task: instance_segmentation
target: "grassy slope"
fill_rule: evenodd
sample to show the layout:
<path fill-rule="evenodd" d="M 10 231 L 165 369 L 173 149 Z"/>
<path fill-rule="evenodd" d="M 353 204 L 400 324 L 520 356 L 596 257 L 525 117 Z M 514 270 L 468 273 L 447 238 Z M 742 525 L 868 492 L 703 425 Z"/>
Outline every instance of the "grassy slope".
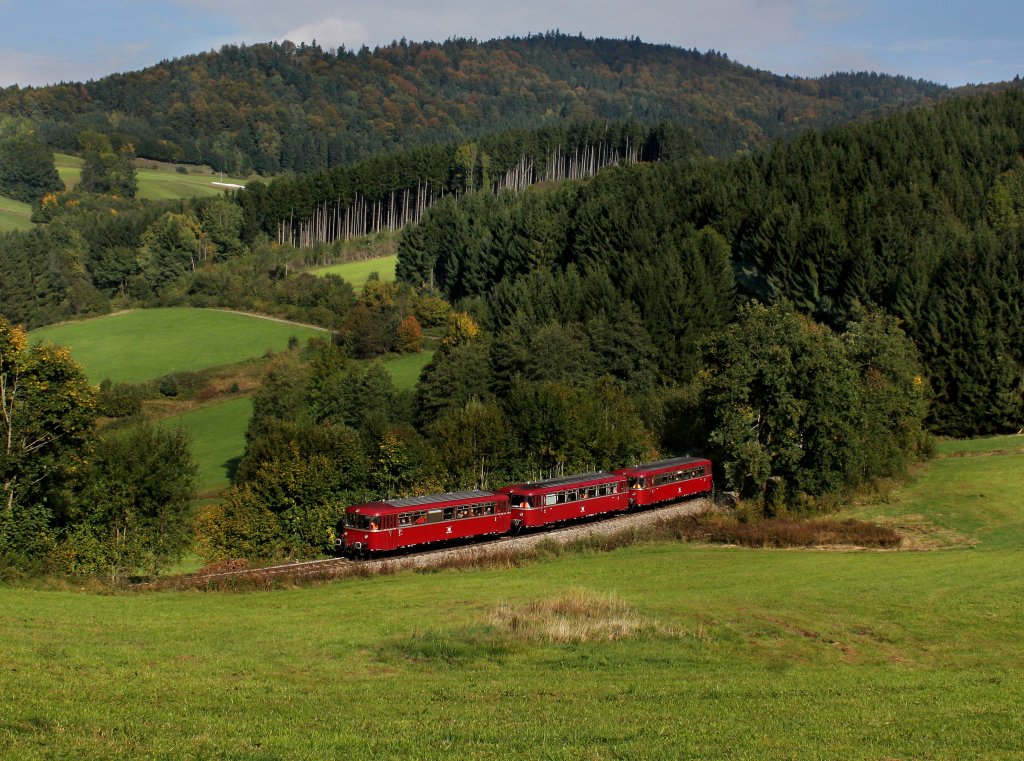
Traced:
<path fill-rule="evenodd" d="M 388 256 L 358 261 L 354 261 L 311 270 L 311 274 L 319 276 L 330 274 L 338 275 L 352 284 L 353 288 L 359 291 L 362 287 L 372 272 L 377 272 L 383 280 L 392 281 L 395 277 L 395 268 L 397 261 L 397 256 Z"/>
<path fill-rule="evenodd" d="M 224 189 L 213 186 L 210 182 L 221 179 L 218 175 L 206 174 L 180 174 L 169 168 L 155 169 L 137 169 L 138 188 L 137 197 L 142 199 L 159 200 L 213 196 L 224 192 Z M 31 221 L 31 207 L 27 204 L 0 196 L 0 232 L 29 229 L 34 225 Z M 55 154 L 55 166 L 68 191 L 80 181 L 82 158 L 64 154 Z M 246 184 L 246 179 L 224 177 L 223 181 L 238 184 Z"/>
<path fill-rule="evenodd" d="M 183 424 L 192 436 L 194 455 L 200 466 L 198 485 L 199 494 L 208 494 L 227 487 L 232 467 L 243 454 L 245 445 L 244 436 L 252 410 L 251 397 L 243 397 L 206 405 L 194 410 L 165 419 L 166 424 Z M 426 351 L 419 354 L 401 356 L 385 361 L 385 366 L 391 372 L 394 383 L 399 390 L 408 390 L 413 388 L 418 379 L 420 371 L 433 354 Z"/>
<path fill-rule="evenodd" d="M 28 204 L 5 197 L 0 196 L 0 232 L 29 229 L 34 225 L 31 221 L 31 208 Z"/>
<path fill-rule="evenodd" d="M 324 331 L 242 314 L 190 308 L 168 308 L 133 311 L 77 322 L 46 327 L 30 332 L 30 338 L 70 346 L 75 359 L 82 364 L 93 382 L 108 378 L 117 381 L 142 381 L 173 372 L 195 370 L 231 363 L 262 354 L 268 349 L 279 350 L 286 347 L 289 337 L 294 335 L 302 342 L 312 335 L 323 335 Z"/>
<path fill-rule="evenodd" d="M 213 196 L 225 191 L 210 184 L 213 180 L 245 185 L 247 179 L 224 177 L 222 181 L 219 175 L 199 173 L 195 174 L 180 174 L 168 165 L 160 168 L 138 168 L 136 172 L 138 185 L 137 198 L 151 200 L 161 200 Z M 79 157 L 57 153 L 55 157 L 55 164 L 67 190 L 72 189 L 80 181 L 82 161 Z"/>
<path fill-rule="evenodd" d="M 189 433 L 193 444 L 193 455 L 199 465 L 198 481 L 197 485 L 200 495 L 226 488 L 229 484 L 232 472 L 244 450 L 245 444 L 244 436 L 252 411 L 252 399 L 246 395 L 223 402 L 204 406 L 192 411 L 164 419 L 162 424 L 172 426 L 182 425 Z"/>
<path fill-rule="evenodd" d="M 934 758 L 1015 757 L 1024 742 L 1024 647 L 1020 641 L 1024 512 L 1019 495 L 1024 449 L 1007 455 L 938 459 L 889 504 L 864 508 L 892 514 L 923 512 L 950 489 L 962 490 L 979 477 L 959 470 L 964 463 L 984 464 L 991 496 L 962 506 L 979 529 L 977 546 L 930 552 L 757 551 L 664 544 L 600 554 L 568 556 L 518 569 L 352 579 L 317 588 L 239 595 L 179 593 L 96 597 L 84 594 L 5 590 L 0 632 L 7 653 L 0 677 L 0 754 L 15 756 L 229 756 L 255 758 L 368 757 L 726 757 Z M 497 605 L 546 599 L 571 588 L 614 595 L 675 634 L 653 633 L 618 642 L 513 644 L 496 636 L 486 622 Z M 936 519 L 958 529 L 967 516 Z"/>
<path fill-rule="evenodd" d="M 385 365 L 391 374 L 393 382 L 398 390 L 410 390 L 414 388 L 418 380 L 423 367 L 428 364 L 433 356 L 433 350 L 424 350 L 417 354 L 408 354 L 395 357 L 386 360 Z"/>

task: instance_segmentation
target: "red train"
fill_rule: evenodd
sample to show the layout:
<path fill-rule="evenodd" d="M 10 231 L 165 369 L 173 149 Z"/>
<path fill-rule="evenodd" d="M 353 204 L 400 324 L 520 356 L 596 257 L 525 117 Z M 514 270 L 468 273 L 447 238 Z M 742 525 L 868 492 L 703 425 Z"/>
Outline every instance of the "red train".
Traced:
<path fill-rule="evenodd" d="M 506 486 L 496 492 L 478 490 L 372 502 L 353 506 L 346 511 L 343 540 L 339 541 L 346 553 L 365 555 L 454 540 L 506 534 L 523 529 L 539 528 L 575 519 L 677 501 L 692 495 L 709 493 L 712 489 L 711 461 L 703 458 L 679 457 L 619 469 L 613 473 L 596 472 Z"/>

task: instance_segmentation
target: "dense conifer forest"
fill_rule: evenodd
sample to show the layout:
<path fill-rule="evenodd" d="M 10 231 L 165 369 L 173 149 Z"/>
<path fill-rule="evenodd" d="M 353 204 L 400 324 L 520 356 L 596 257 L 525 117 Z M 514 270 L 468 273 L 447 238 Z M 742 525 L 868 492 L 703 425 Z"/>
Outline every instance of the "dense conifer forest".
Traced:
<path fill-rule="evenodd" d="M 580 121 L 680 122 L 692 129 L 704 151 L 719 156 L 766 146 L 772 138 L 935 99 L 946 91 L 942 86 L 897 76 L 839 73 L 817 79 L 782 77 L 741 65 L 714 51 L 703 53 L 633 40 L 587 39 L 554 33 L 482 42 L 455 38 L 442 43 L 397 42 L 372 50 L 325 50 L 316 45 L 280 43 L 235 46 L 164 62 L 142 71 L 113 75 L 94 81 L 39 88 L 9 87 L 0 94 L 0 113 L 27 117 L 37 124 L 41 135 L 54 149 L 75 150 L 80 132 L 92 129 L 109 135 L 116 149 L 130 144 L 139 157 L 209 165 L 221 171 L 270 175 L 289 170 L 303 172 L 348 164 L 376 153 L 428 143 L 462 143 L 492 132 Z"/>
<path fill-rule="evenodd" d="M 703 337 L 734 319 L 736 296 L 791 307 L 840 331 L 865 308 L 877 307 L 899 318 L 921 355 L 933 393 L 931 419 L 934 429 L 957 436 L 1018 429 L 1024 412 L 1024 262 L 1021 241 L 1024 219 L 1024 96 L 1016 92 L 957 100 L 868 123 L 809 133 L 761 152 L 722 163 L 701 158 L 613 169 L 586 184 L 517 195 L 468 197 L 433 208 L 422 223 L 405 231 L 399 250 L 399 275 L 412 284 L 430 280 L 451 300 L 487 296 L 486 322 L 498 336 L 531 336 L 546 325 L 581 325 L 608 312 L 626 315 L 619 328 L 635 344 L 628 353 L 653 356 L 662 382 L 688 382 L 701 369 L 694 349 Z"/>

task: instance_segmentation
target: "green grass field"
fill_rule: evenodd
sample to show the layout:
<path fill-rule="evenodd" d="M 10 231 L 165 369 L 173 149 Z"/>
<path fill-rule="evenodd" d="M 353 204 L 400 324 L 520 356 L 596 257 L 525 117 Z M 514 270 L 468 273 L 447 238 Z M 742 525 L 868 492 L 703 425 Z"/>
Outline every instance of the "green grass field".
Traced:
<path fill-rule="evenodd" d="M 29 229 L 34 225 L 31 221 L 31 208 L 28 204 L 0 196 L 0 232 Z"/>
<path fill-rule="evenodd" d="M 420 371 L 430 362 L 434 352 L 430 350 L 424 350 L 417 354 L 406 354 L 385 361 L 385 365 L 389 371 L 396 388 L 400 390 L 410 390 L 414 388 L 419 379 Z"/>
<path fill-rule="evenodd" d="M 4 660 L 0 675 L 0 757 L 434 758 L 1020 758 L 1024 740 L 1024 605 L 1024 502 L 1021 498 L 1024 449 L 1008 453 L 936 459 L 886 502 L 857 509 L 897 518 L 927 514 L 943 503 L 958 507 L 930 515 L 940 529 L 969 532 L 976 544 L 919 552 L 755 550 L 660 543 L 603 553 L 571 554 L 517 568 L 354 578 L 321 586 L 245 594 L 180 592 L 107 595 L 12 588 L 1 590 Z"/>
<path fill-rule="evenodd" d="M 244 185 L 248 179 L 200 173 L 194 174 L 180 174 L 170 166 L 158 168 L 137 168 L 136 173 L 138 186 L 137 198 L 149 200 L 163 200 L 212 196 L 223 193 L 225 189 L 214 186 L 210 182 L 219 181 Z M 80 181 L 82 161 L 79 157 L 60 153 L 54 155 L 56 168 L 67 189 L 71 190 Z"/>
<path fill-rule="evenodd" d="M 163 419 L 160 424 L 171 426 L 183 426 L 189 433 L 192 439 L 193 455 L 199 466 L 197 486 L 200 496 L 226 488 L 229 484 L 232 472 L 245 448 L 244 434 L 252 413 L 252 397 L 242 396 L 223 402 L 209 404 L 179 415 Z"/>
<path fill-rule="evenodd" d="M 30 332 L 30 340 L 47 341 L 70 347 L 75 360 L 81 363 L 94 383 L 106 378 L 116 381 L 143 381 L 174 372 L 196 370 L 237 362 L 262 355 L 268 348 L 277 351 L 286 348 L 290 336 L 296 336 L 301 343 L 311 336 L 324 335 L 325 331 L 243 314 L 192 308 L 168 308 L 131 311 L 83 321 L 46 327 Z"/>
<path fill-rule="evenodd" d="M 388 256 L 358 261 L 354 261 L 311 270 L 311 274 L 318 276 L 330 274 L 338 275 L 350 283 L 357 292 L 361 289 L 372 272 L 377 272 L 382 280 L 391 281 L 395 280 L 395 269 L 397 261 L 397 256 Z"/>

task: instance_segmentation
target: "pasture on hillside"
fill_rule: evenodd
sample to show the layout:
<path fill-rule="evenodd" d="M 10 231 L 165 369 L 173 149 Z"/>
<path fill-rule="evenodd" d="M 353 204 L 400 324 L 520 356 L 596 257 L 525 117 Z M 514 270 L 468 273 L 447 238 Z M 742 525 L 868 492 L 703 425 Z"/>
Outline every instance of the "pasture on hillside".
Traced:
<path fill-rule="evenodd" d="M 211 184 L 216 181 L 245 185 L 248 180 L 244 178 L 235 178 L 200 172 L 183 174 L 173 170 L 170 166 L 139 168 L 136 173 L 138 186 L 136 197 L 147 200 L 165 200 L 208 197 L 224 193 L 225 189 Z M 0 232 L 31 229 L 33 225 L 31 219 L 32 209 L 29 205 L 0 195 Z M 54 157 L 56 169 L 68 192 L 79 183 L 81 175 L 82 159 L 72 155 L 56 153 Z"/>
<path fill-rule="evenodd" d="M 424 350 L 418 353 L 390 356 L 384 360 L 384 364 L 390 373 L 393 383 L 398 390 L 412 390 L 418 382 L 421 371 L 432 359 L 434 352 L 430 350 Z"/>
<path fill-rule="evenodd" d="M 172 372 L 193 371 L 237 362 L 262 355 L 269 350 L 276 352 L 286 348 L 290 337 L 294 336 L 303 344 L 309 337 L 329 335 L 325 330 L 250 315 L 217 310 L 177 307 L 171 308 L 135 310 L 76 322 L 50 326 L 31 331 L 29 340 L 48 342 L 70 347 L 73 359 L 83 365 L 92 383 L 104 380 L 137 382 L 156 378 Z"/>
<path fill-rule="evenodd" d="M 310 273 L 316 276 L 323 276 L 329 274 L 337 275 L 350 283 L 358 293 L 372 272 L 377 272 L 382 280 L 391 281 L 395 280 L 395 269 L 397 262 L 397 255 L 348 262 L 310 270 Z"/>
<path fill-rule="evenodd" d="M 180 173 L 171 165 L 161 165 L 154 162 L 146 162 L 146 166 L 136 168 L 137 189 L 136 198 L 148 200 L 163 200 L 214 196 L 223 193 L 225 189 L 212 185 L 213 180 L 244 185 L 248 178 L 233 178 L 202 171 L 185 173 Z M 57 153 L 54 157 L 57 170 L 67 190 L 71 190 L 80 180 L 83 160 L 76 156 Z"/>
<path fill-rule="evenodd" d="M 199 466 L 197 487 L 200 495 L 211 494 L 227 487 L 234 469 L 244 452 L 245 446 L 244 436 L 252 411 L 252 401 L 248 395 L 203 405 L 195 409 L 162 419 L 161 424 L 173 426 L 183 425 L 191 436 L 194 457 Z M 422 368 L 430 359 L 432 351 L 391 357 L 384 360 L 384 365 L 388 370 L 397 389 L 410 390 L 415 386 Z"/>
<path fill-rule="evenodd" d="M 252 414 L 252 397 L 240 396 L 228 400 L 204 405 L 193 410 L 161 420 L 161 424 L 172 427 L 183 426 L 191 436 L 193 457 L 199 466 L 197 489 L 200 496 L 224 489 L 230 484 L 230 479 L 245 449 L 245 432 Z"/>
<path fill-rule="evenodd" d="M 0 676 L 0 755 L 21 758 L 65 757 L 430 758 L 912 758 L 1017 757 L 1024 746 L 1024 611 L 1023 607 L 1024 505 L 1020 499 L 1024 441 L 1019 438 L 949 445 L 905 487 L 855 513 L 943 532 L 946 548 L 926 551 L 756 550 L 659 542 L 610 551 L 560 555 L 518 568 L 358 577 L 318 586 L 241 594 L 176 592 L 109 595 L 17 588 L 3 589 L 5 661 Z"/>
<path fill-rule="evenodd" d="M 0 232 L 29 229 L 34 225 L 31 221 L 31 206 L 26 203 L 0 196 Z"/>

